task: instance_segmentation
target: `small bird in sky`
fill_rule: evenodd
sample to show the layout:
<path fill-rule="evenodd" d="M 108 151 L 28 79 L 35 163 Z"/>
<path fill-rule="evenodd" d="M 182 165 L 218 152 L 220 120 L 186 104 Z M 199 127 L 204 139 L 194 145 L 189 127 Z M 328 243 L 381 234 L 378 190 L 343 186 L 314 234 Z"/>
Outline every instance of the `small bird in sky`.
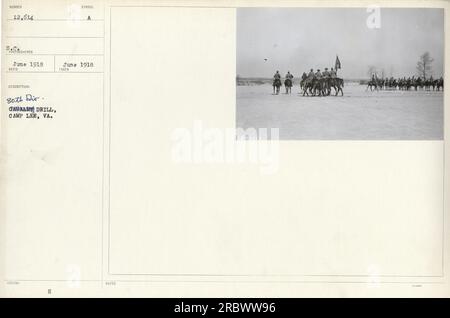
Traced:
<path fill-rule="evenodd" d="M 267 58 L 263 58 L 265 59 L 263 60 L 267 62 L 268 59 Z"/>

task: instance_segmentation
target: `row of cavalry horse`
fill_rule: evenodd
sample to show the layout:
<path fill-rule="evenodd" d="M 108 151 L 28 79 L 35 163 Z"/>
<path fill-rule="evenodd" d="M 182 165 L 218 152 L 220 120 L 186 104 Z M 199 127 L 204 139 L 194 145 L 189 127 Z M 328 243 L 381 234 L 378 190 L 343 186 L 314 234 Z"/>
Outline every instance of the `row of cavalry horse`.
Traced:
<path fill-rule="evenodd" d="M 443 90 L 444 85 L 444 81 L 442 77 L 440 79 L 426 78 L 417 77 L 407 78 L 401 78 L 397 79 L 390 77 L 392 78 L 382 78 L 380 79 L 376 78 L 372 78 L 367 84 L 366 92 L 370 88 L 371 91 L 376 90 L 410 90 L 414 89 L 415 91 L 419 90 L 434 91 L 438 91 Z"/>
<path fill-rule="evenodd" d="M 371 91 L 376 90 L 404 90 L 408 91 L 414 89 L 414 90 L 439 91 L 443 90 L 444 85 L 444 81 L 442 77 L 439 79 L 431 79 L 433 78 L 424 79 L 420 77 L 414 78 L 401 78 L 397 79 L 391 78 L 372 78 L 367 84 L 366 92 L 369 88 Z M 343 95 L 344 80 L 342 78 L 332 77 L 326 77 L 318 78 L 308 78 L 300 80 L 300 89 L 304 96 L 330 96 L 333 88 L 335 97 L 340 93 L 342 97 Z M 276 78 L 273 82 L 273 94 L 279 94 L 282 83 L 281 79 Z M 293 83 L 292 79 L 286 78 L 284 81 L 284 85 L 286 89 L 286 94 L 290 94 Z"/>
<path fill-rule="evenodd" d="M 343 92 L 344 82 L 342 78 L 333 77 L 324 77 L 320 78 L 308 78 L 300 80 L 300 89 L 303 93 L 303 96 L 327 96 L 331 95 L 332 89 L 334 89 L 334 95 L 337 96 L 339 92 L 343 97 Z M 282 83 L 281 79 L 275 78 L 273 82 L 273 94 L 279 94 Z M 286 94 L 290 94 L 293 83 L 292 79 L 286 78 L 284 81 L 284 85 L 286 89 Z"/>

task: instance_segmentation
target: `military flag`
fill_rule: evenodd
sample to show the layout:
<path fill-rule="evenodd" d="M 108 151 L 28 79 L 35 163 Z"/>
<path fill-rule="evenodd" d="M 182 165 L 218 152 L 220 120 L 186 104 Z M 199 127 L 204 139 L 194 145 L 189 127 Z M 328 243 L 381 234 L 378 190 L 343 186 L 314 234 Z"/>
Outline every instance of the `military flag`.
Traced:
<path fill-rule="evenodd" d="M 335 67 L 336 72 L 338 69 L 341 69 L 341 63 L 338 57 L 339 56 L 336 56 Z"/>

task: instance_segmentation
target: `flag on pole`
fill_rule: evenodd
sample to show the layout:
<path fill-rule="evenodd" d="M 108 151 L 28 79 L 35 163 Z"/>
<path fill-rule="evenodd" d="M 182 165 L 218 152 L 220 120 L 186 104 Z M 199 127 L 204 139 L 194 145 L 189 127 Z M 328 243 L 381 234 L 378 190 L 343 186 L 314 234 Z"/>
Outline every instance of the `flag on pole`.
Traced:
<path fill-rule="evenodd" d="M 341 69 L 341 63 L 337 55 L 336 57 L 335 66 L 335 70 L 340 69 Z"/>

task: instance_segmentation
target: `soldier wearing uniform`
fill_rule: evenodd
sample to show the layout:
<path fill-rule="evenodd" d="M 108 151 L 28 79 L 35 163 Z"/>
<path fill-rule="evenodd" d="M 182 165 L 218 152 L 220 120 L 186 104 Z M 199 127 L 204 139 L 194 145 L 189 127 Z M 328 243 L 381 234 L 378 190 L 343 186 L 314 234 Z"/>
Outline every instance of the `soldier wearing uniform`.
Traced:
<path fill-rule="evenodd" d="M 289 70 L 285 76 L 285 80 L 284 83 L 286 90 L 286 94 L 290 94 L 292 85 L 293 85 L 293 77 L 294 77 Z"/>
<path fill-rule="evenodd" d="M 331 67 L 330 74 L 331 79 L 332 78 L 336 78 L 337 74 L 335 70 L 332 68 Z"/>
<path fill-rule="evenodd" d="M 330 92 L 330 80 L 331 74 L 328 70 L 328 68 L 325 68 L 324 73 L 323 71 L 322 76 L 325 80 L 324 84 L 324 88 L 328 91 L 327 94 L 331 93 Z"/>
<path fill-rule="evenodd" d="M 281 74 L 280 76 L 278 69 L 274 75 L 274 79 L 281 79 Z"/>
<path fill-rule="evenodd" d="M 315 75 L 313 69 L 311 69 L 307 77 L 309 81 L 310 80 L 311 80 L 315 78 Z"/>
<path fill-rule="evenodd" d="M 320 70 L 319 68 L 315 74 L 315 78 L 320 79 L 322 78 L 322 72 L 321 74 Z"/>

